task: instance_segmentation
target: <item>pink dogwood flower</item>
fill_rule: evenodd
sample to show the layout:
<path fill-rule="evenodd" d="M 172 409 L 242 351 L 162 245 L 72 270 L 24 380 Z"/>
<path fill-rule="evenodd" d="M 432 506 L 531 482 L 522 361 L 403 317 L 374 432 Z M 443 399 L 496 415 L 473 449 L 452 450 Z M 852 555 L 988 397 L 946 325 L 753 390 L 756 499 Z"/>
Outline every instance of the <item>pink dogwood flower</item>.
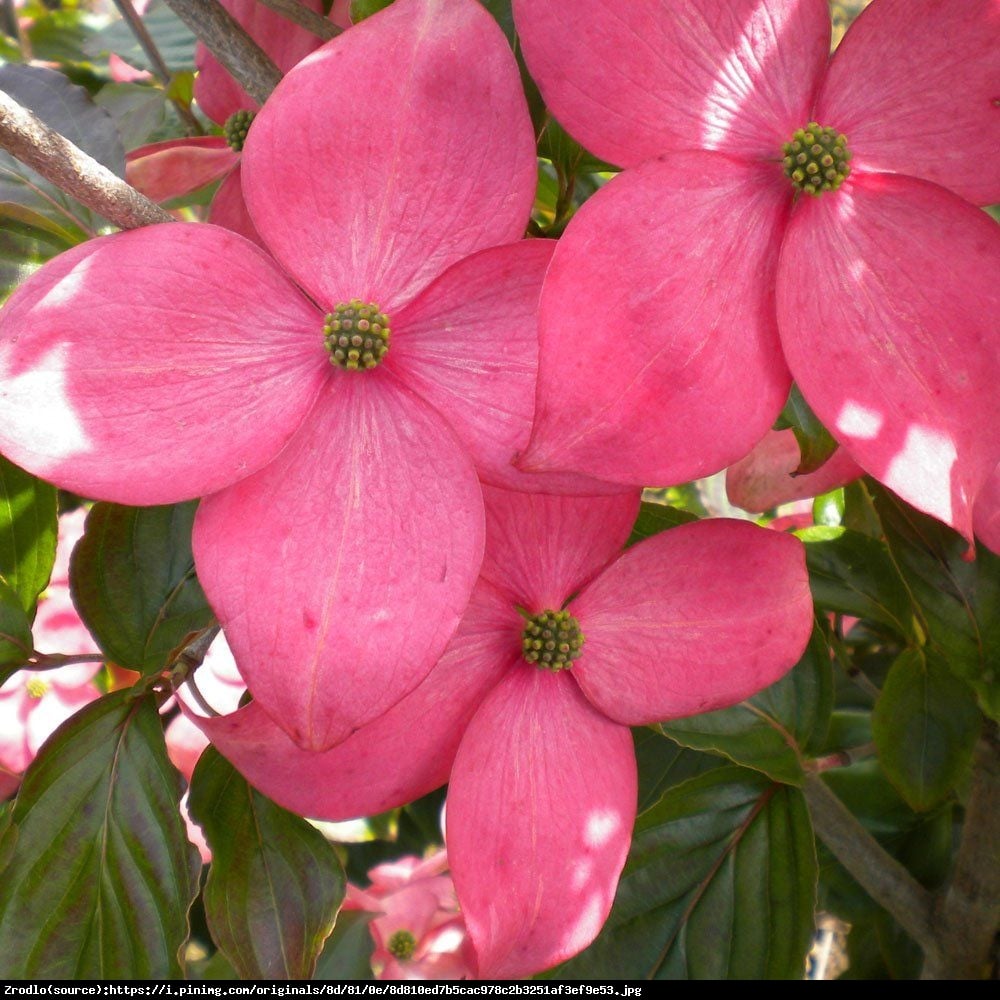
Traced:
<path fill-rule="evenodd" d="M 554 497 L 487 488 L 487 544 L 483 570 L 462 624 L 441 660 L 414 692 L 331 751 L 310 754 L 294 744 L 254 702 L 227 716 L 197 720 L 213 742 L 256 786 L 296 813 L 330 819 L 369 815 L 406 802 L 449 780 L 446 839 L 452 875 L 482 978 L 527 976 L 574 955 L 592 941 L 607 917 L 626 856 L 636 809 L 636 766 L 630 727 L 707 711 L 737 703 L 778 679 L 799 659 L 811 632 L 812 606 L 801 542 L 738 520 L 712 519 L 678 527 L 622 551 L 638 509 L 638 492 L 601 498 Z"/>
<path fill-rule="evenodd" d="M 537 359 L 536 305 L 552 243 L 521 240 L 537 183 L 533 134 L 514 56 L 496 22 L 476 0 L 400 0 L 321 47 L 287 74 L 253 124 L 242 163 L 244 193 L 256 228 L 276 259 L 232 232 L 210 225 L 166 224 L 100 238 L 66 252 L 34 274 L 0 311 L 0 449 L 24 467 L 78 493 L 133 505 L 168 503 L 202 495 L 193 534 L 197 572 L 256 701 L 300 744 L 322 750 L 384 713 L 428 674 L 459 622 L 478 574 L 484 539 L 483 499 L 477 475 L 503 482 L 523 477 L 509 463 L 530 433 Z"/>
<path fill-rule="evenodd" d="M 998 0 L 873 0 L 829 58 L 830 22 L 826 0 L 514 0 L 515 17 L 527 62 L 555 118 L 592 152 L 626 169 L 582 207 L 559 242 L 543 291 L 540 320 L 542 350 L 536 431 L 522 467 L 573 469 L 620 482 L 675 483 L 714 472 L 743 457 L 771 426 L 787 396 L 791 374 L 817 415 L 858 464 L 909 502 L 972 537 L 972 505 L 1000 458 L 1000 359 L 995 322 L 1000 300 L 1000 228 L 974 205 L 1000 201 L 1000 108 L 997 85 L 1000 13 Z"/>
<path fill-rule="evenodd" d="M 224 130 L 224 136 L 201 136 L 161 141 L 132 150 L 126 157 L 126 179 L 154 201 L 164 201 L 186 194 L 220 178 L 224 178 L 212 201 L 208 221 L 241 234 L 257 243 L 261 242 L 247 211 L 241 190 L 241 154 L 248 130 L 259 107 L 202 43 L 197 43 L 195 61 L 198 72 L 194 86 L 194 96 L 205 115 Z M 272 59 L 281 71 L 286 72 L 322 43 L 318 37 L 255 0 L 219 0 L 222 4 Z M 304 0 L 305 5 L 317 13 L 322 13 L 322 0 Z"/>
<path fill-rule="evenodd" d="M 372 868 L 368 874 L 371 884 L 366 890 L 349 884 L 345 907 L 378 914 L 370 925 L 375 947 L 371 964 L 378 978 L 390 980 L 456 980 L 474 976 L 475 961 L 461 915 L 452 879 L 446 874 L 448 863 L 446 852 L 440 849 L 425 859 L 409 856 Z"/>

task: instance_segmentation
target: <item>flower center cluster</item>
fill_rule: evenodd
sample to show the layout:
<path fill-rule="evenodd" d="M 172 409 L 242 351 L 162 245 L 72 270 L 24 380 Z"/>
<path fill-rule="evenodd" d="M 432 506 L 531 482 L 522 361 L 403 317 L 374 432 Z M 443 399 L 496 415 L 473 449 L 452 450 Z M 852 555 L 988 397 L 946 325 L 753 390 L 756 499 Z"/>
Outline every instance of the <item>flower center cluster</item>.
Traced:
<path fill-rule="evenodd" d="M 48 692 L 50 685 L 44 680 L 34 676 L 27 681 L 25 687 L 30 698 L 35 699 L 40 699 Z"/>
<path fill-rule="evenodd" d="M 228 118 L 223 126 L 223 133 L 227 143 L 235 152 L 241 152 L 243 148 L 251 125 L 256 115 L 254 111 L 244 110 L 235 112 Z"/>
<path fill-rule="evenodd" d="M 375 368 L 388 352 L 390 335 L 389 318 L 375 305 L 355 299 L 347 303 L 336 304 L 333 312 L 327 315 L 324 326 L 324 335 L 331 362 L 344 369 L 352 371 Z"/>
<path fill-rule="evenodd" d="M 822 126 L 815 122 L 811 122 L 803 129 L 798 129 L 790 141 L 782 146 L 784 172 L 797 190 L 816 196 L 824 192 L 837 190 L 850 173 L 851 154 L 846 145 L 846 137 L 834 129 Z"/>
<path fill-rule="evenodd" d="M 400 960 L 410 960 L 414 955 L 416 947 L 416 940 L 414 936 L 410 931 L 401 929 L 392 934 L 387 943 L 387 948 L 390 954 Z"/>
<path fill-rule="evenodd" d="M 525 660 L 542 668 L 554 671 L 566 669 L 581 655 L 584 638 L 578 622 L 569 612 L 547 610 L 531 618 L 522 633 L 522 651 Z"/>

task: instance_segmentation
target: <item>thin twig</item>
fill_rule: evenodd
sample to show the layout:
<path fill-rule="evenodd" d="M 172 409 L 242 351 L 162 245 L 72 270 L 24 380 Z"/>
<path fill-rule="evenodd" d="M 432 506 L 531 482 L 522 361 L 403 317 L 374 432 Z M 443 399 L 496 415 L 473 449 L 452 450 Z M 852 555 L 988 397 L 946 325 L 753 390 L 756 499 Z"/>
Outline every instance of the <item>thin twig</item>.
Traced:
<path fill-rule="evenodd" d="M 145 24 L 136 12 L 130 0 L 114 0 L 115 5 L 145 53 L 150 62 L 153 72 L 167 89 L 171 84 L 173 75 L 165 62 Z M 189 134 L 200 135 L 205 133 L 189 106 L 177 98 L 169 98 L 188 128 Z"/>
<path fill-rule="evenodd" d="M 168 5 L 206 46 L 253 100 L 262 106 L 281 79 L 281 72 L 238 22 L 215 0 L 164 0 Z"/>
<path fill-rule="evenodd" d="M 33 670 L 47 670 L 69 665 L 88 663 L 104 663 L 106 659 L 104 655 L 99 652 L 80 654 L 46 654 L 35 651 L 29 659 L 24 663 L 24 669 Z"/>
<path fill-rule="evenodd" d="M 933 898 L 898 861 L 888 854 L 818 776 L 812 775 L 806 778 L 803 788 L 817 836 L 872 898 L 889 912 L 920 946 L 929 960 L 935 960 L 939 953 L 939 942 L 934 926 Z"/>
<path fill-rule="evenodd" d="M 65 192 L 123 229 L 137 228 L 149 224 L 174 221 L 171 216 L 64 137 L 47 126 L 36 116 L 5 93 L 0 92 L 0 146 Z"/>
<path fill-rule="evenodd" d="M 258 0 L 258 2 L 274 11 L 325 41 L 333 38 L 340 34 L 343 30 L 328 19 L 306 6 L 299 0 Z"/>

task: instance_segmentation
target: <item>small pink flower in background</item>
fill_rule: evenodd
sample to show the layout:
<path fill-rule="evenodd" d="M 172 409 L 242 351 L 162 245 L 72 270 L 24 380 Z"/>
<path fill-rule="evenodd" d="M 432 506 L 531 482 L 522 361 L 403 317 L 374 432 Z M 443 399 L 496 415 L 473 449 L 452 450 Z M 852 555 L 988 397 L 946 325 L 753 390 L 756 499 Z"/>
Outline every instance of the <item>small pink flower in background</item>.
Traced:
<path fill-rule="evenodd" d="M 975 206 L 1000 201 L 1000 107 L 996 103 L 1000 8 L 996 0 L 876 0 L 855 20 L 831 60 L 829 9 L 823 0 L 515 0 L 514 11 L 525 58 L 554 117 L 592 152 L 626 169 L 581 207 L 555 251 L 540 305 L 541 360 L 536 428 L 523 467 L 574 470 L 621 482 L 676 484 L 733 464 L 764 436 L 786 400 L 791 373 L 809 404 L 854 461 L 910 503 L 972 537 L 972 506 L 1000 459 L 1000 360 L 994 323 L 1000 304 L 1000 228 Z M 833 191 L 801 192 L 819 172 Z"/>
<path fill-rule="evenodd" d="M 423 980 L 432 979 L 455 980 L 473 977 L 475 969 L 475 961 L 464 925 L 452 880 L 445 874 L 448 864 L 446 852 L 441 850 L 424 859 L 411 856 L 372 868 L 368 874 L 372 884 L 365 890 L 349 884 L 345 908 L 363 910 L 378 914 L 370 926 L 375 945 L 372 961 L 374 972 L 381 979 Z"/>
<path fill-rule="evenodd" d="M 80 509 L 60 517 L 56 558 L 49 586 L 40 599 L 33 629 L 34 644 L 40 653 L 95 654 L 95 662 L 69 665 L 43 671 L 21 670 L 10 677 L 0 688 L 0 798 L 15 791 L 21 775 L 56 728 L 77 711 L 101 696 L 93 680 L 102 666 L 95 642 L 81 621 L 72 603 L 69 587 L 69 560 L 73 547 L 82 535 L 86 511 Z"/>
<path fill-rule="evenodd" d="M 195 80 L 194 96 L 205 115 L 227 132 L 224 136 L 206 136 L 169 140 L 148 145 L 129 152 L 126 158 L 126 180 L 155 201 L 165 201 L 192 191 L 220 178 L 224 178 L 212 202 L 208 221 L 238 233 L 259 244 L 260 239 L 247 212 L 241 190 L 241 150 L 245 137 L 239 130 L 240 122 L 248 123 L 260 108 L 233 79 L 202 43 L 197 44 L 195 61 L 198 74 Z M 274 61 L 280 70 L 286 72 L 321 44 L 321 39 L 254 0 L 221 0 L 222 4 Z M 322 0 L 302 0 L 313 11 L 322 13 Z"/>
<path fill-rule="evenodd" d="M 229 716 L 197 720 L 213 742 L 258 788 L 294 812 L 332 820 L 375 814 L 449 782 L 446 841 L 452 873 L 481 978 L 526 976 L 564 960 L 591 943 L 607 917 L 629 845 L 636 808 L 636 766 L 629 726 L 677 718 L 734 704 L 778 679 L 798 660 L 811 632 L 812 608 L 802 545 L 797 539 L 734 520 L 705 520 L 673 529 L 621 552 L 638 510 L 638 493 L 596 498 L 552 497 L 487 488 L 487 546 L 482 573 L 462 623 L 441 660 L 415 691 L 340 745 L 320 754 L 301 750 L 254 702 Z"/>
<path fill-rule="evenodd" d="M 159 504 L 202 496 L 193 532 L 197 572 L 256 701 L 301 745 L 323 750 L 384 713 L 426 677 L 460 621 L 478 574 L 485 534 L 480 476 L 495 483 L 525 480 L 509 464 L 530 435 L 537 361 L 536 303 L 552 243 L 521 239 L 536 189 L 537 167 L 533 132 L 514 56 L 499 26 L 477 0 L 399 0 L 315 51 L 287 74 L 253 124 L 242 162 L 244 192 L 256 227 L 275 258 L 224 228 L 173 223 L 101 237 L 60 255 L 23 283 L 0 312 L 0 448 L 21 466 L 80 494 L 128 504 Z M 455 60 L 458 50 L 477 52 L 476 60 Z"/>

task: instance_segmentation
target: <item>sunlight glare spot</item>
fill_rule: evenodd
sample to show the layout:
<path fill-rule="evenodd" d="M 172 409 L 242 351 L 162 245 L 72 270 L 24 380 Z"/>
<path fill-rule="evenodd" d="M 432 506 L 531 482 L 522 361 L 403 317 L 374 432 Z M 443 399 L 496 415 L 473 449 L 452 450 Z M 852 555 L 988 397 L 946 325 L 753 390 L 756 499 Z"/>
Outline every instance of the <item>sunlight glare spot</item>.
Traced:
<path fill-rule="evenodd" d="M 32 315 L 36 317 L 44 314 L 46 310 L 68 306 L 81 289 L 94 258 L 88 257 L 75 265 L 71 271 L 53 285 L 38 301 L 32 309 Z"/>
<path fill-rule="evenodd" d="M 595 891 L 581 908 L 579 919 L 570 924 L 560 943 L 560 950 L 567 954 L 572 954 L 589 944 L 600 930 L 603 925 L 608 906 L 602 898 L 600 891 Z"/>
<path fill-rule="evenodd" d="M 946 523 L 951 523 L 953 515 L 952 492 L 952 471 L 957 459 L 957 452 L 951 437 L 932 428 L 913 426 L 908 429 L 902 448 L 892 459 L 882 479 L 887 486 L 905 496 L 920 495 L 921 509 Z"/>
<path fill-rule="evenodd" d="M 620 817 L 615 813 L 609 810 L 597 810 L 588 817 L 584 835 L 584 840 L 587 846 L 595 849 L 603 847 L 611 840 L 621 827 Z"/>
<path fill-rule="evenodd" d="M 836 422 L 837 429 L 846 435 L 857 439 L 868 440 L 874 439 L 879 433 L 884 422 L 883 416 L 877 412 L 852 401 L 848 401 L 844 406 Z"/>

